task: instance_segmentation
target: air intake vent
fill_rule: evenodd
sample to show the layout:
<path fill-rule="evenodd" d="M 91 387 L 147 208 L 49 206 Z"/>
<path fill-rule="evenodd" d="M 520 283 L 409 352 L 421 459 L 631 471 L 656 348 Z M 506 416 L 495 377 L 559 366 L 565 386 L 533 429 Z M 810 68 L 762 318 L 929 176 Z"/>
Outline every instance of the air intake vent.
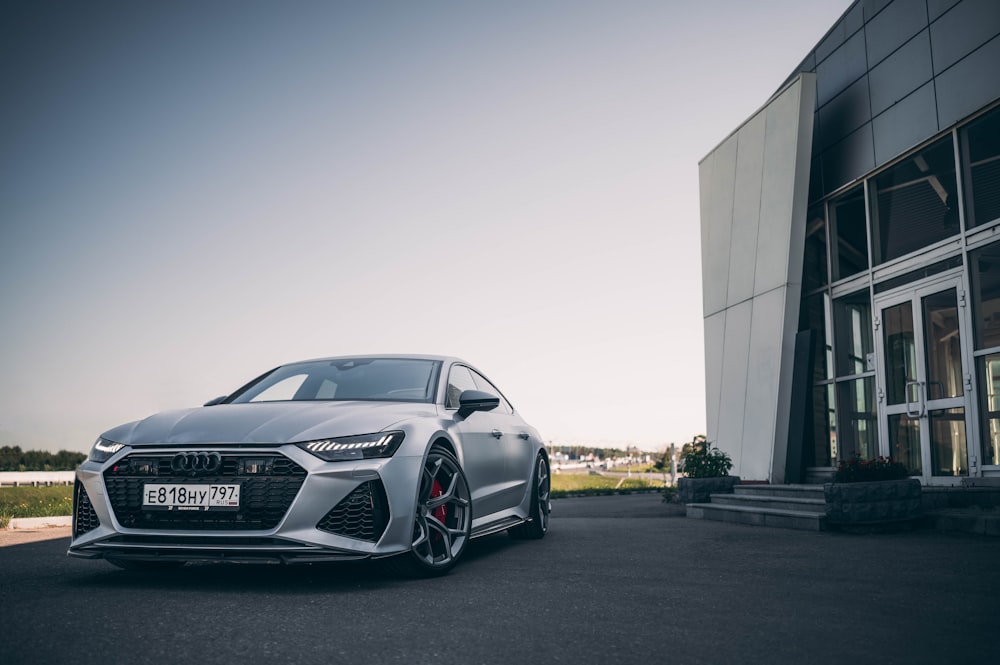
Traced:
<path fill-rule="evenodd" d="M 78 537 L 100 526 L 100 520 L 94 509 L 87 493 L 83 485 L 78 479 L 75 483 L 73 505 L 73 536 Z"/>
<path fill-rule="evenodd" d="M 388 503 L 383 485 L 380 480 L 366 482 L 360 485 L 326 514 L 317 525 L 318 530 L 341 536 L 375 543 L 382 535 L 389 521 Z"/>

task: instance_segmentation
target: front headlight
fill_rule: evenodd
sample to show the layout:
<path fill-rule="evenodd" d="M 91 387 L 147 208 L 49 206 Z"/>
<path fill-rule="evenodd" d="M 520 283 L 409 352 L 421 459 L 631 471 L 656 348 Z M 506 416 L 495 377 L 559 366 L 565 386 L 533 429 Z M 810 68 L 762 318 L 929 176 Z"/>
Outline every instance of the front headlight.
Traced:
<path fill-rule="evenodd" d="M 98 438 L 91 450 L 88 457 L 90 461 L 101 463 L 105 462 L 122 449 L 126 445 L 102 438 Z"/>
<path fill-rule="evenodd" d="M 306 442 L 296 444 L 301 448 L 314 455 L 326 461 L 341 461 L 391 457 L 399 447 L 404 438 L 404 433 L 400 431 L 392 431 L 363 435 L 325 439 Z"/>

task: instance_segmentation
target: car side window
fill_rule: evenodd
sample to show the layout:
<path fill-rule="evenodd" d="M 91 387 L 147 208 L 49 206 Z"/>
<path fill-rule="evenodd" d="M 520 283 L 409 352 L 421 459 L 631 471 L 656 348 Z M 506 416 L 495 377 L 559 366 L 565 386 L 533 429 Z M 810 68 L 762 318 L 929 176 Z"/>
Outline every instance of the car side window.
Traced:
<path fill-rule="evenodd" d="M 470 370 L 476 384 L 476 389 L 493 395 L 499 398 L 500 403 L 495 412 L 502 412 L 508 414 L 512 414 L 513 410 L 511 406 L 498 390 L 484 377 L 476 372 Z"/>
<path fill-rule="evenodd" d="M 453 409 L 460 408 L 459 400 L 461 393 L 465 390 L 478 390 L 477 386 L 471 372 L 467 367 L 459 365 L 453 365 L 450 371 L 447 389 L 446 408 Z"/>

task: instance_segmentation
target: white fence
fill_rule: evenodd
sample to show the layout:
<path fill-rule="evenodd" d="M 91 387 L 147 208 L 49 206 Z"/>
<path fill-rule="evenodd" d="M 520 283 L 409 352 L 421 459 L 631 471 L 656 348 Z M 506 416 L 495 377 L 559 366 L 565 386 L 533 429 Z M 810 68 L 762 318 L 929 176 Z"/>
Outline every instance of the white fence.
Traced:
<path fill-rule="evenodd" d="M 75 476 L 75 471 L 64 471 L 62 472 L 0 472 L 0 487 L 5 486 L 32 486 L 65 485 L 73 484 Z"/>

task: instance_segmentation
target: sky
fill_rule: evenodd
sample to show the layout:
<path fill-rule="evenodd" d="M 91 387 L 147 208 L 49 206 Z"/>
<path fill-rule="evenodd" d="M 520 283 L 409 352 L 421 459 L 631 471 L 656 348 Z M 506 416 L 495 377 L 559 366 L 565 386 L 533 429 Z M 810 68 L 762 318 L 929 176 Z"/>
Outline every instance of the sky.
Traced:
<path fill-rule="evenodd" d="M 489 376 L 548 443 L 661 449 L 705 431 L 698 162 L 765 103 L 849 6 L 849 0 L 551 1 L 471 2 L 244 2 L 6 2 L 0 9 L 0 441 L 26 449 L 86 451 L 103 430 L 164 410 L 197 406 L 284 362 L 345 354 L 428 353 L 461 356 Z"/>

